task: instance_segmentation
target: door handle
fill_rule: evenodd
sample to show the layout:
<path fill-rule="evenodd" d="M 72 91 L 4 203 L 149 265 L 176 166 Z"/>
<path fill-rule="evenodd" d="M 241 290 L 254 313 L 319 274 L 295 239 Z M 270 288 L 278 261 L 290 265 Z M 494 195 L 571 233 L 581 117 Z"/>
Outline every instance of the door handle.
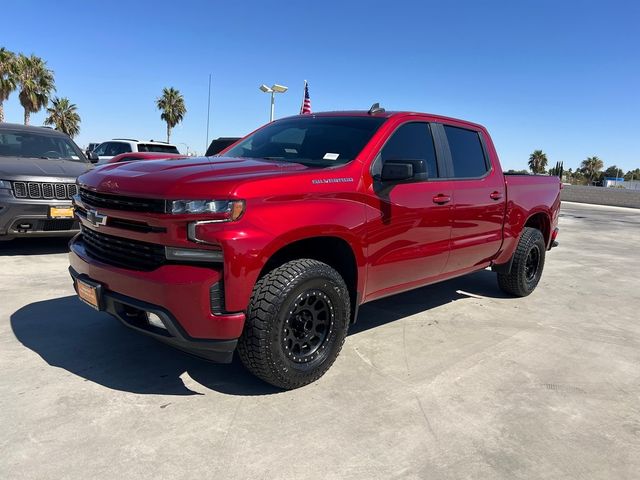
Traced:
<path fill-rule="evenodd" d="M 489 195 L 491 199 L 496 200 L 496 201 L 501 199 L 503 195 L 499 192 L 497 191 L 493 191 L 495 192 L 490 193 L 490 195 Z"/>
<path fill-rule="evenodd" d="M 433 196 L 433 202 L 440 205 L 443 205 L 451 201 L 451 197 L 448 195 L 440 194 Z"/>

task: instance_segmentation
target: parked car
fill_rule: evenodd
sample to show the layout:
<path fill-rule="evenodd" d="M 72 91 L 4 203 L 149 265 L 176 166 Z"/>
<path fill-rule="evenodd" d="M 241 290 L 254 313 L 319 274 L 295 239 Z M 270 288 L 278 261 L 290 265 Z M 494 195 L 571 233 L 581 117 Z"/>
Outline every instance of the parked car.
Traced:
<path fill-rule="evenodd" d="M 116 156 L 104 162 L 105 164 L 112 163 L 126 162 L 130 161 L 147 160 L 163 159 L 172 158 L 185 158 L 185 155 L 177 154 L 166 153 L 144 152 L 139 152 L 133 153 L 124 153 Z"/>
<path fill-rule="evenodd" d="M 243 139 L 213 162 L 209 157 L 104 166 L 80 177 L 80 192 L 75 203 L 83 230 L 70 244 L 70 271 L 79 297 L 94 308 L 109 312 L 130 327 L 179 348 L 216 361 L 230 362 L 236 346 L 243 365 L 263 380 L 284 389 L 298 388 L 321 377 L 335 360 L 362 303 L 491 267 L 497 273 L 499 288 L 517 297 L 532 294 L 542 275 L 546 251 L 557 244 L 560 183 L 556 176 L 503 175 L 493 143 L 485 127 L 466 121 L 423 113 L 387 112 L 375 105 L 371 110 L 295 116 L 272 122 Z"/>
<path fill-rule="evenodd" d="M 242 137 L 219 137 L 219 138 L 212 140 L 205 154 L 207 157 L 215 155 L 221 152 L 225 149 L 237 142 Z"/>
<path fill-rule="evenodd" d="M 76 180 L 77 176 L 89 170 L 92 166 L 78 147 L 67 135 L 49 128 L 0 123 L 0 240 L 8 240 L 18 237 L 73 235 L 78 232 L 79 224 L 74 218 L 71 197 L 77 193 Z"/>
<path fill-rule="evenodd" d="M 148 141 L 143 141 L 132 139 L 114 139 L 102 143 L 95 148 L 89 155 L 90 161 L 97 161 L 98 164 L 103 164 L 115 156 L 125 153 L 150 152 L 178 154 L 180 153 L 175 145 L 164 142 L 156 141 L 152 140 Z"/>

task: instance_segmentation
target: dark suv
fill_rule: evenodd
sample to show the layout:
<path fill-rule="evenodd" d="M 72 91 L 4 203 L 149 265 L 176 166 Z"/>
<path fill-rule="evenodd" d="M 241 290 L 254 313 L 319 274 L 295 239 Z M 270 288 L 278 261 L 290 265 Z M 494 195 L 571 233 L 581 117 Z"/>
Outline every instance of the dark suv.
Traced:
<path fill-rule="evenodd" d="M 0 240 L 8 240 L 15 237 L 72 235 L 78 231 L 78 222 L 74 219 L 71 199 L 77 192 L 76 177 L 93 167 L 77 146 L 67 135 L 45 127 L 35 127 L 4 123 L 0 123 Z"/>

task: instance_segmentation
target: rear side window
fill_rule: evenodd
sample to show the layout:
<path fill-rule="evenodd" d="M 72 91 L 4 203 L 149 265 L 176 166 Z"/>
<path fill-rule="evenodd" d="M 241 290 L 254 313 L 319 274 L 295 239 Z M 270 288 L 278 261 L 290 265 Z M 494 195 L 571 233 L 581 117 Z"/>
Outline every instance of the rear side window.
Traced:
<path fill-rule="evenodd" d="M 414 122 L 405 124 L 398 128 L 384 146 L 381 151 L 380 156 L 382 161 L 380 167 L 388 160 L 422 160 L 426 171 L 414 173 L 426 173 L 428 178 L 434 178 L 438 177 L 438 173 L 435 150 L 431 130 L 429 124 L 424 122 Z"/>
<path fill-rule="evenodd" d="M 172 145 L 152 144 L 138 144 L 138 152 L 151 152 L 166 153 L 179 154 L 178 148 Z"/>
<path fill-rule="evenodd" d="M 478 132 L 452 126 L 444 125 L 445 130 L 451 154 L 455 178 L 469 178 L 480 177 L 486 174 L 488 169 L 480 137 Z"/>

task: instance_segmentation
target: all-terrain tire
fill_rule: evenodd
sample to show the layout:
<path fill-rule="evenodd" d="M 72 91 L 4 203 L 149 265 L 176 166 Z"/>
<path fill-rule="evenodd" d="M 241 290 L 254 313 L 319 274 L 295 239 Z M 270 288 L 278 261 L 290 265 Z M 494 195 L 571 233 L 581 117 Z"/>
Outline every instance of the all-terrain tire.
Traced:
<path fill-rule="evenodd" d="M 257 282 L 253 290 L 243 333 L 239 340 L 237 351 L 242 362 L 249 371 L 266 382 L 284 389 L 294 389 L 313 382 L 321 377 L 330 367 L 338 356 L 346 337 L 350 316 L 350 299 L 348 289 L 342 277 L 327 264 L 311 259 L 300 259 L 288 262 L 268 273 Z"/>
<path fill-rule="evenodd" d="M 515 296 L 522 297 L 527 296 L 533 292 L 537 285 L 541 277 L 544 265 L 546 249 L 544 238 L 541 232 L 535 228 L 525 227 L 514 253 L 510 273 L 506 274 L 498 273 L 498 283 L 500 288 L 505 292 Z"/>

